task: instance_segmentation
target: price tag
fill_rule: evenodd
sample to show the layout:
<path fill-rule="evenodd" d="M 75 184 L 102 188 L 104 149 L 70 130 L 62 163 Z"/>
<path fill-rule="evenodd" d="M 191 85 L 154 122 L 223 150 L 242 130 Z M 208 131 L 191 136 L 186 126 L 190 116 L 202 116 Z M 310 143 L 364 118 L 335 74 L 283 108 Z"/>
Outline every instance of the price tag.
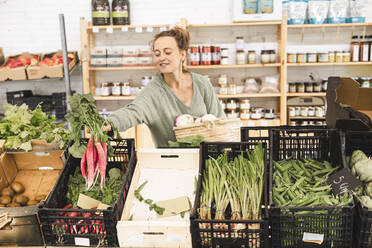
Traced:
<path fill-rule="evenodd" d="M 142 32 L 142 27 L 136 27 L 135 30 L 135 32 L 140 33 Z"/>
<path fill-rule="evenodd" d="M 344 168 L 343 169 L 339 171 L 334 173 L 327 179 L 326 183 L 332 186 L 332 190 L 333 194 L 337 196 L 338 195 L 340 194 L 351 190 L 351 191 L 360 186 L 361 186 L 361 182 L 353 176 L 349 170 L 350 169 Z"/>
<path fill-rule="evenodd" d="M 124 32 L 128 32 L 128 27 L 127 26 L 123 26 L 122 28 L 121 26 L 121 31 Z"/>
<path fill-rule="evenodd" d="M 106 30 L 107 33 L 113 33 L 113 28 L 111 27 L 107 27 Z"/>
<path fill-rule="evenodd" d="M 165 31 L 168 29 L 164 26 L 162 27 L 160 27 L 159 30 L 160 32 Z"/>
<path fill-rule="evenodd" d="M 93 33 L 98 33 L 99 32 L 99 28 L 97 27 L 93 27 L 93 30 L 92 28 Z"/>
<path fill-rule="evenodd" d="M 75 245 L 78 246 L 90 246 L 90 242 L 89 238 L 85 238 L 75 237 Z"/>
<path fill-rule="evenodd" d="M 146 30 L 148 32 L 153 32 L 153 27 L 147 27 Z"/>
<path fill-rule="evenodd" d="M 322 244 L 324 239 L 324 234 L 311 233 L 305 232 L 303 233 L 303 237 L 302 241 L 305 242 L 310 242 L 320 244 Z"/>

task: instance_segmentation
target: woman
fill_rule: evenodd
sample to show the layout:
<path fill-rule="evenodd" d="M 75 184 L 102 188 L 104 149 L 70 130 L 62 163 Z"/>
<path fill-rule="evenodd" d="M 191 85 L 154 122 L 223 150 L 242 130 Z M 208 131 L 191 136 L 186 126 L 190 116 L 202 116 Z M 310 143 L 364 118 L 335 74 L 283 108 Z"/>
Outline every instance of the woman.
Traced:
<path fill-rule="evenodd" d="M 139 124 L 144 123 L 149 127 L 154 142 L 157 147 L 168 147 L 168 140 L 177 141 L 173 129 L 174 119 L 181 114 L 189 114 L 193 116 L 198 117 L 208 114 L 212 114 L 218 117 L 226 116 L 209 80 L 205 77 L 201 75 L 187 71 L 183 68 L 183 64 L 186 58 L 189 45 L 189 33 L 185 30 L 176 26 L 174 29 L 164 31 L 156 35 L 152 43 L 154 62 L 160 72 L 140 93 L 133 102 L 122 108 L 112 113 L 109 118 L 112 124 L 122 131 Z"/>

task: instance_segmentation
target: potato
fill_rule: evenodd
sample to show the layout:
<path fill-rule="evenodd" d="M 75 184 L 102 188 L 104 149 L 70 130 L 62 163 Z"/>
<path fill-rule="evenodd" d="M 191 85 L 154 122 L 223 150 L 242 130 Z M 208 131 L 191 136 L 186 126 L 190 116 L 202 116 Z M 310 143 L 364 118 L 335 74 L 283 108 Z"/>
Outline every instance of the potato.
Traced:
<path fill-rule="evenodd" d="M 39 203 L 39 201 L 34 200 L 30 200 L 27 202 L 27 206 L 29 206 L 38 205 Z"/>
<path fill-rule="evenodd" d="M 14 202 L 17 203 L 18 203 L 23 206 L 26 205 L 29 199 L 29 198 L 23 195 L 16 195 L 14 198 Z"/>
<path fill-rule="evenodd" d="M 1 195 L 6 196 L 8 196 L 13 197 L 15 193 L 11 188 L 7 187 L 6 187 L 2 189 L 1 194 Z"/>
<path fill-rule="evenodd" d="M 13 182 L 11 185 L 11 188 L 17 193 L 15 194 L 20 194 L 24 192 L 25 190 L 24 185 L 19 182 L 15 182 L 17 181 Z"/>
<path fill-rule="evenodd" d="M 10 196 L 1 196 L 0 199 L 0 204 L 2 204 L 6 205 L 10 203 L 11 203 L 12 199 Z"/>
<path fill-rule="evenodd" d="M 45 200 L 46 196 L 45 194 L 40 194 L 42 195 L 37 195 L 35 198 L 35 200 L 39 202 L 43 200 Z"/>

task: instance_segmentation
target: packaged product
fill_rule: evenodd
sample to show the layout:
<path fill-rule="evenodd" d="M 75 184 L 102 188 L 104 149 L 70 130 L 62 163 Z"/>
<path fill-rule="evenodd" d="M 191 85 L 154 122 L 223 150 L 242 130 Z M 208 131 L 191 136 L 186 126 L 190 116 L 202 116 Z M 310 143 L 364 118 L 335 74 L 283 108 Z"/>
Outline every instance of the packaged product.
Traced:
<path fill-rule="evenodd" d="M 347 22 L 352 23 L 364 23 L 366 18 L 366 14 L 365 9 L 367 8 L 367 4 L 366 0 L 350 0 L 349 5 L 349 18 L 348 16 Z"/>
<path fill-rule="evenodd" d="M 308 0 L 289 0 L 288 17 L 288 24 L 304 24 L 306 19 L 307 1 Z"/>
<path fill-rule="evenodd" d="M 308 3 L 308 23 L 311 24 L 322 24 L 326 23 L 329 6 L 329 0 L 309 0 Z"/>
<path fill-rule="evenodd" d="M 248 94 L 257 93 L 259 92 L 259 86 L 255 78 L 247 78 L 245 81 L 243 92 Z"/>
<path fill-rule="evenodd" d="M 330 4 L 328 16 L 328 23 L 333 23 L 331 24 L 338 23 L 346 23 L 348 6 L 348 0 L 330 0 Z"/>
<path fill-rule="evenodd" d="M 279 77 L 281 77 L 277 74 L 278 75 L 266 76 L 262 77 L 262 82 L 261 89 L 259 93 L 279 93 Z"/>
<path fill-rule="evenodd" d="M 256 14 L 257 12 L 257 7 L 258 1 L 256 0 L 243 0 L 243 10 L 245 14 Z"/>
<path fill-rule="evenodd" d="M 273 0 L 260 0 L 258 1 L 259 9 L 259 13 L 273 13 Z"/>

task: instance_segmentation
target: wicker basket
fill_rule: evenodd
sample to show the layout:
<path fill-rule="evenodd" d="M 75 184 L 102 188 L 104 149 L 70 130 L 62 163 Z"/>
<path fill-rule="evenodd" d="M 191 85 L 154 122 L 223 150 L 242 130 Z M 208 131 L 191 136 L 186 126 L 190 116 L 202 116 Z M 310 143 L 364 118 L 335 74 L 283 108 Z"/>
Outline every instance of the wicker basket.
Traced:
<path fill-rule="evenodd" d="M 212 121 L 206 121 L 200 124 L 195 124 L 191 126 L 181 127 L 175 127 L 174 130 L 177 140 L 193 135 L 199 135 L 204 137 L 206 141 L 213 142 L 236 142 L 240 141 L 240 128 L 243 124 L 239 118 L 228 119 L 224 118 L 223 119 L 219 119 Z"/>

